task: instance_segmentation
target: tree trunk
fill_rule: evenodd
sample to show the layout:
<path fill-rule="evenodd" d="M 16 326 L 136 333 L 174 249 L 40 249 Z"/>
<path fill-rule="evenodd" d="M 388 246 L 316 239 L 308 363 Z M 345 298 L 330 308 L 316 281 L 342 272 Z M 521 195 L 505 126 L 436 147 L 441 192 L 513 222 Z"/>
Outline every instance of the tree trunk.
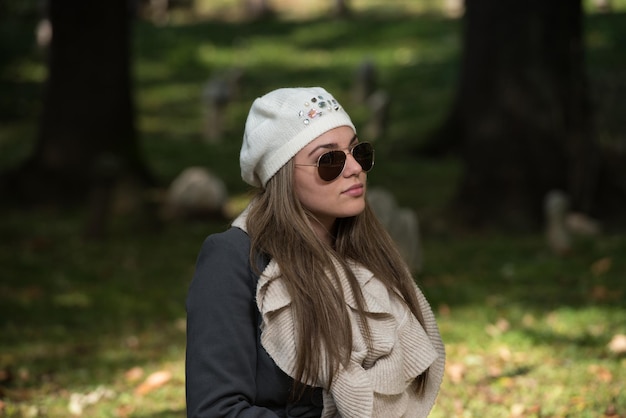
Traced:
<path fill-rule="evenodd" d="M 83 202 L 89 192 L 112 184 L 123 173 L 148 181 L 152 178 L 140 158 L 134 119 L 134 108 L 130 72 L 130 9 L 128 0 L 89 2 L 78 0 L 50 0 L 48 11 L 53 33 L 49 51 L 48 76 L 44 91 L 43 106 L 38 137 L 32 155 L 12 177 L 13 191 L 23 200 L 33 203 L 50 203 Z"/>
<path fill-rule="evenodd" d="M 349 0 L 333 0 L 333 13 L 335 17 L 340 18 L 346 18 L 351 16 L 351 11 L 350 7 Z"/>
<path fill-rule="evenodd" d="M 455 202 L 455 207 L 466 222 L 475 225 L 494 224 L 520 228 L 537 226 L 542 219 L 544 195 L 552 189 L 560 189 L 570 194 L 573 210 L 594 214 L 600 167 L 600 150 L 593 136 L 584 62 L 582 31 L 582 7 L 580 1 L 562 0 L 542 1 L 486 0 L 466 2 L 462 66 L 456 102 L 439 139 L 441 147 L 458 149 L 464 164 L 464 171 Z"/>

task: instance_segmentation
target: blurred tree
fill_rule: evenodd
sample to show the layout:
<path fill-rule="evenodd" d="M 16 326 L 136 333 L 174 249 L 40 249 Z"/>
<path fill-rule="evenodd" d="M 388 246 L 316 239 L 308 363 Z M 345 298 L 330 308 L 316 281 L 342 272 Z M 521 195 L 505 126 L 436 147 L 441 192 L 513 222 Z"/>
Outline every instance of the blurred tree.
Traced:
<path fill-rule="evenodd" d="M 259 20 L 268 19 L 274 17 L 276 13 L 274 9 L 270 4 L 268 0 L 243 0 L 243 8 L 245 12 L 245 16 L 250 19 L 255 20 Z"/>
<path fill-rule="evenodd" d="M 464 21 L 463 50 L 460 77 L 455 104 L 438 135 L 422 149 L 433 156 L 455 151 L 460 154 L 464 164 L 464 171 L 454 205 L 465 221 L 473 225 L 494 224 L 520 228 L 538 225 L 542 220 L 543 199 L 550 190 L 559 189 L 569 193 L 573 210 L 596 216 L 608 216 L 610 210 L 624 202 L 624 189 L 609 187 L 616 184 L 603 159 L 600 147 L 595 139 L 585 69 L 582 20 L 583 12 L 580 0 L 527 0 L 487 0 L 483 1 L 466 1 Z"/>
<path fill-rule="evenodd" d="M 245 12 L 245 16 L 250 19 L 257 20 L 272 18 L 276 16 L 277 10 L 271 5 L 269 0 L 242 0 L 241 3 Z M 332 0 L 331 8 L 333 16 L 339 18 L 346 18 L 351 15 L 350 0 Z"/>
<path fill-rule="evenodd" d="M 349 0 L 333 0 L 333 5 L 334 15 L 337 17 L 343 18 L 348 17 L 351 15 L 351 11 L 349 3 Z"/>
<path fill-rule="evenodd" d="M 130 35 L 132 11 L 129 0 L 116 0 L 97 2 L 88 2 L 81 0 L 50 0 L 47 8 L 52 28 L 52 37 L 48 58 L 48 76 L 45 86 L 39 132 L 32 154 L 23 165 L 13 172 L 9 183 L 16 197 L 28 203 L 83 203 L 88 196 L 97 195 L 95 201 L 105 217 L 108 192 L 120 177 L 137 179 L 139 184 L 152 183 L 152 177 L 141 159 L 134 121 L 134 109 L 130 71 Z"/>

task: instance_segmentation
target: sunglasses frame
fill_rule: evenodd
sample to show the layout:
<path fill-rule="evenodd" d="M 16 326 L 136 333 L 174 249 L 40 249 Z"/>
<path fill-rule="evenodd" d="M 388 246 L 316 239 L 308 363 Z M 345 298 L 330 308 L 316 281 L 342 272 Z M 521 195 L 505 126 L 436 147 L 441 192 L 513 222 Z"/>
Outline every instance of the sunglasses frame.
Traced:
<path fill-rule="evenodd" d="M 317 167 L 318 174 L 322 180 L 329 182 L 333 181 L 339 177 L 342 174 L 346 164 L 347 158 L 345 151 L 339 150 L 333 150 L 326 152 L 319 156 L 316 164 L 294 164 L 297 166 L 310 166 Z M 350 148 L 349 152 L 361 167 L 364 172 L 369 172 L 373 168 L 375 160 L 374 155 L 374 147 L 368 142 L 359 142 Z M 320 162 L 325 156 L 330 155 L 335 153 L 341 153 L 344 157 L 341 168 L 337 175 L 329 179 L 324 178 L 321 173 L 320 168 Z M 372 153 L 371 162 L 371 166 L 366 170 L 361 163 L 354 155 L 353 150 L 362 145 L 368 145 L 371 149 Z M 324 167 L 322 164 L 322 170 Z M 333 167 L 331 166 L 326 168 Z"/>

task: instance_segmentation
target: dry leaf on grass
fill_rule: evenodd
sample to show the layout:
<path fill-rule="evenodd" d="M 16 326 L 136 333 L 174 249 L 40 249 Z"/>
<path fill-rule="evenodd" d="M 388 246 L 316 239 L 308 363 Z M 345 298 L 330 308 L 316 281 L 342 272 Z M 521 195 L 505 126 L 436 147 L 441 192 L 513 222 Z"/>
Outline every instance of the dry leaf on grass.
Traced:
<path fill-rule="evenodd" d="M 136 388 L 135 393 L 138 395 L 144 395 L 164 385 L 170 381 L 172 377 L 171 372 L 163 370 L 155 372 L 148 376 L 145 381 Z"/>
<path fill-rule="evenodd" d="M 466 366 L 461 363 L 448 363 L 445 367 L 446 374 L 447 374 L 452 382 L 456 384 L 461 383 L 463 379 L 466 370 Z"/>
<path fill-rule="evenodd" d="M 598 277 L 610 271 L 612 264 L 612 259 L 609 257 L 604 257 L 594 262 L 591 266 L 591 270 L 594 276 Z"/>
<path fill-rule="evenodd" d="M 608 346 L 609 351 L 616 354 L 622 354 L 626 353 L 626 335 L 622 334 L 616 334 L 609 343 Z"/>
<path fill-rule="evenodd" d="M 130 417 L 133 412 L 135 411 L 135 407 L 131 405 L 121 405 L 116 408 L 116 416 L 119 418 L 126 418 Z"/>
<path fill-rule="evenodd" d="M 495 324 L 488 324 L 485 329 L 486 333 L 492 337 L 498 336 L 506 332 L 510 329 L 510 324 L 508 320 L 504 318 L 499 318 Z"/>
<path fill-rule="evenodd" d="M 516 403 L 511 406 L 511 416 L 514 417 L 522 417 L 525 415 L 526 409 L 525 405 L 520 403 Z"/>
<path fill-rule="evenodd" d="M 589 373 L 595 376 L 598 380 L 602 382 L 607 383 L 611 382 L 613 378 L 613 375 L 610 370 L 605 367 L 598 365 L 590 365 L 588 368 Z"/>
<path fill-rule="evenodd" d="M 68 409 L 71 414 L 75 416 L 79 416 L 83 414 L 85 408 L 95 404 L 104 399 L 110 399 L 114 397 L 115 393 L 110 389 L 103 386 L 100 386 L 93 391 L 86 393 L 72 393 L 70 396 L 70 400 L 68 405 Z"/>
<path fill-rule="evenodd" d="M 125 376 L 126 380 L 130 382 L 135 382 L 142 378 L 144 374 L 144 372 L 142 368 L 137 366 L 126 371 Z"/>

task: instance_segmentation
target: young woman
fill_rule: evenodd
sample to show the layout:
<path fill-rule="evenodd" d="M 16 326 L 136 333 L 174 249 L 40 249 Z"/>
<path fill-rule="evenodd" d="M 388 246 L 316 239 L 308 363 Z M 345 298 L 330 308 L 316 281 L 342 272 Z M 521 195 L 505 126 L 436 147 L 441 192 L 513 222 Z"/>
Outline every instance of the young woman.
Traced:
<path fill-rule="evenodd" d="M 346 417 L 363 418 L 424 417 L 429 414 L 439 390 L 443 374 L 445 353 L 434 315 L 395 246 L 366 203 L 366 178 L 374 163 L 373 145 L 360 141 L 347 113 L 326 89 L 316 88 L 281 88 L 255 100 L 248 115 L 240 157 L 242 178 L 259 192 L 227 231 L 209 236 L 201 248 L 187 300 L 188 321 L 186 371 L 187 417 Z"/>

